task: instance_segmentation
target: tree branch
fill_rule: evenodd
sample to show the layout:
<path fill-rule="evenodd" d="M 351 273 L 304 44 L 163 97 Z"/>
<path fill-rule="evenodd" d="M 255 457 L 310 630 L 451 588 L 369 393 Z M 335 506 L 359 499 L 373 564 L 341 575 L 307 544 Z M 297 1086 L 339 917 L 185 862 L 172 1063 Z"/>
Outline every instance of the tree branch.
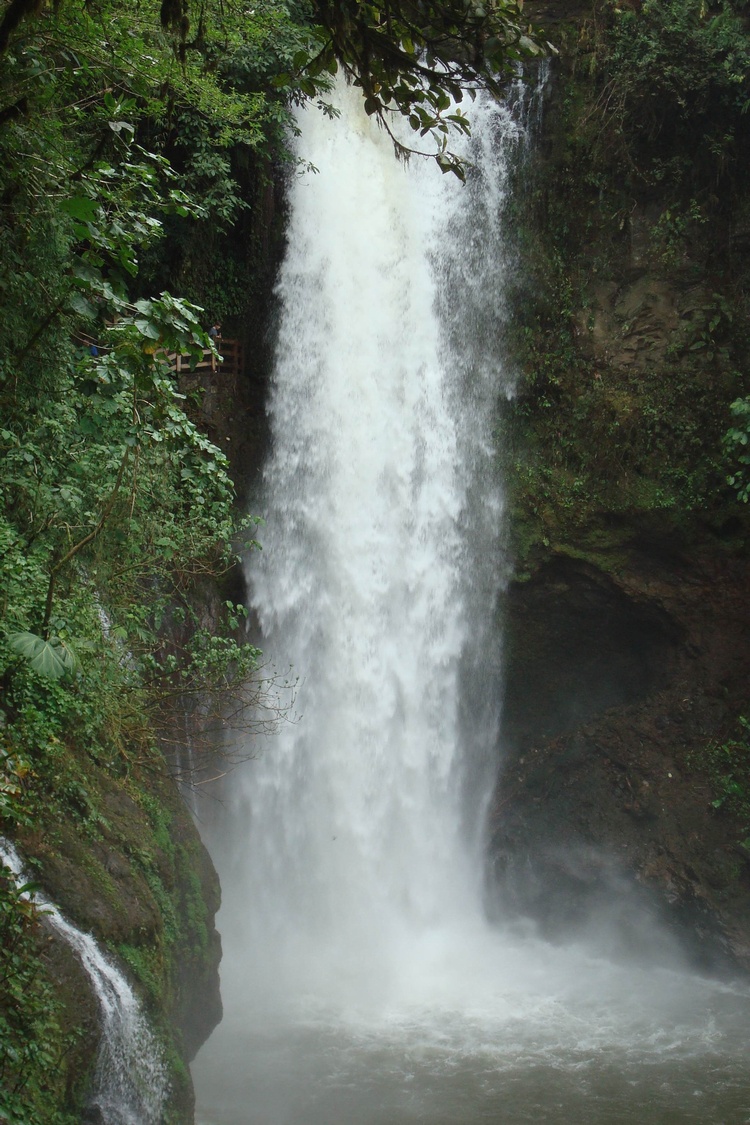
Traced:
<path fill-rule="evenodd" d="M 72 547 L 58 562 L 54 564 L 50 571 L 44 616 L 42 624 L 42 633 L 46 641 L 49 636 L 49 624 L 53 602 L 56 578 L 61 569 L 85 547 L 96 539 L 102 530 L 113 509 L 122 481 L 131 450 L 126 448 L 120 464 L 117 478 L 112 491 L 103 509 L 99 520 L 94 528 L 82 539 Z"/>

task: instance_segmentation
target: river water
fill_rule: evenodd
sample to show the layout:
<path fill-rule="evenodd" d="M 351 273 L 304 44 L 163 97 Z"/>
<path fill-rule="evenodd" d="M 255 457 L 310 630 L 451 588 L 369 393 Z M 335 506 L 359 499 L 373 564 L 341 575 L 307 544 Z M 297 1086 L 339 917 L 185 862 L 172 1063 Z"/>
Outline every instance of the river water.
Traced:
<path fill-rule="evenodd" d="M 539 99 L 518 92 L 507 106 L 477 102 L 470 153 L 473 169 L 466 188 L 425 161 L 397 164 L 387 137 L 362 113 L 356 91 L 339 90 L 337 122 L 311 108 L 301 115 L 300 151 L 319 171 L 295 176 L 289 192 L 288 248 L 278 284 L 279 330 L 270 404 L 273 444 L 259 503 L 266 518 L 262 553 L 247 564 L 252 606 L 266 653 L 297 680 L 296 717 L 227 783 L 225 813 L 208 835 L 224 886 L 224 1021 L 194 1063 L 200 1125 L 473 1125 L 480 1122 L 750 1122 L 750 1088 L 744 1070 L 750 1020 L 745 988 L 695 978 L 665 938 L 648 936 L 630 964 L 612 962 L 595 943 L 559 947 L 540 940 L 521 918 L 491 926 L 484 915 L 482 873 L 485 811 L 494 780 L 502 683 L 502 637 L 496 623 L 503 573 L 503 493 L 494 455 L 496 402 L 513 392 L 513 374 L 504 358 L 507 285 L 518 265 L 511 229 L 510 185 L 523 159 Z"/>

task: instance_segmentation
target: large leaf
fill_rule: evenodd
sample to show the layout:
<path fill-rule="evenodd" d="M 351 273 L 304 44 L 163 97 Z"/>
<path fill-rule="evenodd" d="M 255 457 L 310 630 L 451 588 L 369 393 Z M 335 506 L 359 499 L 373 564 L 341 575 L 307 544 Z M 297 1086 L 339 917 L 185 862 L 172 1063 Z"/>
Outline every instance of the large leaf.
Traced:
<path fill-rule="evenodd" d="M 73 290 L 68 299 L 68 306 L 87 319 L 92 320 L 96 318 L 98 314 L 96 307 L 82 294 Z"/>
<path fill-rule="evenodd" d="M 96 217 L 99 211 L 99 205 L 97 201 L 87 196 L 76 196 L 62 200 L 59 205 L 61 210 L 75 218 L 87 222 L 93 221 Z"/>
<path fill-rule="evenodd" d="M 42 676 L 53 679 L 62 678 L 65 674 L 74 672 L 78 663 L 73 649 L 58 637 L 53 636 L 46 640 L 38 635 L 28 632 L 21 632 L 10 635 L 9 640 L 10 648 L 28 660 L 32 669 Z"/>

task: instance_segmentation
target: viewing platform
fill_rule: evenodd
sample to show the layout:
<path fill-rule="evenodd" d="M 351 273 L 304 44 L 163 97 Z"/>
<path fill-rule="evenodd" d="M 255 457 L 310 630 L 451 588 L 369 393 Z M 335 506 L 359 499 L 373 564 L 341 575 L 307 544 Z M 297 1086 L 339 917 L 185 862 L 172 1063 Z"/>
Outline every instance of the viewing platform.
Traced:
<path fill-rule="evenodd" d="M 208 349 L 204 349 L 203 358 L 197 364 L 192 365 L 190 356 L 176 353 L 169 353 L 167 357 L 174 372 L 178 374 L 200 371 L 210 371 L 214 373 L 236 376 L 244 374 L 244 349 L 242 344 L 238 339 L 221 338 L 216 341 L 216 346 L 219 353 L 219 359 Z"/>

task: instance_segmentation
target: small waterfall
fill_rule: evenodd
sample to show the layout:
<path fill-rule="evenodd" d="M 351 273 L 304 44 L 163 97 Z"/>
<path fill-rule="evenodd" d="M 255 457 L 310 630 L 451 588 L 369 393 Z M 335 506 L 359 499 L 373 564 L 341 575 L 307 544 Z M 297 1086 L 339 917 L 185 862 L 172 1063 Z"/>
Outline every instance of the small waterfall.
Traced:
<path fill-rule="evenodd" d="M 27 892 L 23 895 L 43 910 L 45 920 L 75 952 L 88 976 L 99 1004 L 102 1036 L 90 1104 L 99 1110 L 105 1125 L 160 1125 L 168 1091 L 167 1074 L 161 1049 L 130 986 L 118 969 L 107 959 L 92 936 L 77 929 L 60 912 L 57 907 L 41 894 Z M 12 873 L 17 885 L 21 886 L 29 881 L 17 852 L 7 840 L 0 839 L 0 860 Z"/>

